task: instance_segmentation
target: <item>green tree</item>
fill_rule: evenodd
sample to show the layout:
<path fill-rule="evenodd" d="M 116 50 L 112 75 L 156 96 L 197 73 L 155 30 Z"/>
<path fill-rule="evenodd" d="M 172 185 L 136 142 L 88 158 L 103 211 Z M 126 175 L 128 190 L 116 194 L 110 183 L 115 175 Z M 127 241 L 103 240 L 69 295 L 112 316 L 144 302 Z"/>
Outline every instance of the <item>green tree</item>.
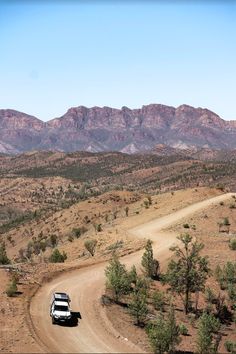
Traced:
<path fill-rule="evenodd" d="M 131 289 L 129 276 L 127 270 L 126 271 L 125 265 L 121 264 L 117 255 L 115 254 L 114 253 L 108 265 L 105 270 L 106 280 L 106 284 L 107 288 L 111 290 L 113 295 L 114 300 L 117 302 L 119 301 L 122 295 L 127 294 L 130 290 Z"/>
<path fill-rule="evenodd" d="M 65 252 L 63 250 L 62 254 L 57 248 L 55 249 L 54 250 L 49 258 L 49 261 L 52 263 L 63 263 L 67 258 L 67 256 Z"/>
<path fill-rule="evenodd" d="M 191 293 L 198 292 L 204 290 L 206 280 L 209 274 L 210 270 L 208 266 L 208 261 L 206 257 L 200 257 L 200 251 L 204 248 L 203 244 L 196 242 L 192 242 L 192 237 L 188 234 L 183 234 L 177 238 L 183 243 L 184 247 L 176 246 L 170 248 L 175 254 L 175 258 L 169 262 L 167 272 L 165 276 L 165 280 L 171 287 L 173 291 L 184 296 L 184 307 L 186 315 L 189 311 L 190 305 L 190 301 Z"/>
<path fill-rule="evenodd" d="M 128 274 L 130 281 L 130 283 L 136 284 L 137 282 L 137 277 L 138 277 L 135 265 L 134 264 L 131 268 L 131 269 Z"/>
<path fill-rule="evenodd" d="M 86 240 L 84 243 L 85 248 L 86 248 L 91 255 L 92 256 L 94 256 L 96 248 L 97 242 L 97 240 L 93 239 L 89 239 L 91 240 Z"/>
<path fill-rule="evenodd" d="M 174 352 L 176 345 L 180 343 L 180 333 L 178 325 L 176 323 L 173 306 L 171 307 L 166 320 L 164 318 L 162 315 L 158 316 L 157 320 L 148 324 L 146 331 L 151 345 L 155 353 L 162 354 L 166 352 Z"/>
<path fill-rule="evenodd" d="M 145 248 L 144 254 L 143 254 L 141 263 L 143 268 L 144 274 L 148 277 L 152 279 L 158 276 L 159 274 L 159 263 L 158 261 L 154 259 L 153 254 L 152 242 L 151 240 L 147 240 L 147 242 Z"/>
<path fill-rule="evenodd" d="M 147 301 L 147 292 L 144 287 L 140 286 L 139 281 L 138 279 L 136 285 L 136 286 L 131 296 L 131 301 L 129 305 L 129 311 L 134 318 L 135 318 L 135 322 L 138 326 L 142 324 L 145 319 L 148 312 Z"/>
<path fill-rule="evenodd" d="M 213 335 L 215 334 L 219 331 L 220 327 L 220 323 L 218 319 L 217 319 L 211 314 L 204 313 L 200 318 L 199 321 L 198 325 L 197 340 L 196 342 L 197 346 L 197 351 L 201 354 L 216 353 L 219 343 L 219 337 Z"/>
<path fill-rule="evenodd" d="M 155 290 L 157 291 L 154 291 L 152 298 L 152 302 L 155 309 L 159 311 L 164 311 L 165 300 L 165 296 L 163 292 L 161 291 Z"/>
<path fill-rule="evenodd" d="M 174 351 L 176 345 L 180 343 L 181 339 L 180 338 L 180 332 L 179 327 L 176 322 L 175 315 L 174 307 L 171 305 L 169 310 L 166 323 L 167 331 L 169 338 L 170 351 Z"/>
<path fill-rule="evenodd" d="M 10 259 L 7 256 L 6 250 L 5 248 L 5 244 L 3 243 L 1 244 L 0 245 L 0 264 L 4 265 L 9 264 L 11 263 Z"/>

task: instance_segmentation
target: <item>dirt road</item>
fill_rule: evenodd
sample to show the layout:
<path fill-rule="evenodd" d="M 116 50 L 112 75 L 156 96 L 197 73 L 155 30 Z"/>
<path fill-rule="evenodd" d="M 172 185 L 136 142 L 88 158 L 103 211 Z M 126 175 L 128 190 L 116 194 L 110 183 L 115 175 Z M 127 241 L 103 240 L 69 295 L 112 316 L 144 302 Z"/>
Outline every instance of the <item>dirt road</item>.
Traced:
<path fill-rule="evenodd" d="M 100 303 L 100 298 L 104 291 L 104 270 L 106 263 L 97 265 L 75 271 L 59 276 L 49 283 L 45 284 L 37 293 L 32 300 L 30 308 L 30 314 L 36 335 L 42 343 L 44 351 L 53 352 L 66 352 L 72 353 L 76 352 L 87 353 L 105 353 L 103 352 L 124 353 L 130 352 L 136 353 L 141 352 L 141 349 L 119 334 L 112 326 L 106 315 L 105 310 Z M 169 247 L 176 242 L 176 235 L 173 233 L 167 233 L 162 230 L 177 222 L 181 219 L 221 201 L 230 198 L 232 193 L 222 195 L 189 206 L 181 210 L 129 230 L 131 237 L 145 237 L 153 240 L 153 247 L 155 256 L 162 262 L 166 260 L 170 255 Z M 61 326 L 57 325 L 53 326 L 49 314 L 49 307 L 51 295 L 55 291 L 66 291 L 71 295 L 73 311 L 80 312 L 81 318 L 79 321 L 78 326 L 70 327 Z M 125 263 L 128 267 L 134 264 L 139 265 L 143 251 L 122 257 L 122 263 Z"/>

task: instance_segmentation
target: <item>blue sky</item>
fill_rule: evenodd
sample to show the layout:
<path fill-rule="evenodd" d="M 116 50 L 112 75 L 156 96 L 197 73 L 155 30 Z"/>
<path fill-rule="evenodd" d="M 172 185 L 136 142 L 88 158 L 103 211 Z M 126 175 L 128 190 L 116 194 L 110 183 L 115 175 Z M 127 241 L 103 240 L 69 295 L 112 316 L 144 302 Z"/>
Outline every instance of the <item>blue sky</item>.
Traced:
<path fill-rule="evenodd" d="M 72 106 L 104 106 L 137 108 L 150 103 L 159 103 L 175 106 L 185 103 L 197 107 L 206 107 L 214 111 L 226 120 L 236 119 L 235 89 L 236 79 L 236 3 L 232 1 L 144 1 L 21 1 L 1 1 L 0 2 L 0 108 L 11 108 L 34 115 L 45 121 L 63 114 Z"/>

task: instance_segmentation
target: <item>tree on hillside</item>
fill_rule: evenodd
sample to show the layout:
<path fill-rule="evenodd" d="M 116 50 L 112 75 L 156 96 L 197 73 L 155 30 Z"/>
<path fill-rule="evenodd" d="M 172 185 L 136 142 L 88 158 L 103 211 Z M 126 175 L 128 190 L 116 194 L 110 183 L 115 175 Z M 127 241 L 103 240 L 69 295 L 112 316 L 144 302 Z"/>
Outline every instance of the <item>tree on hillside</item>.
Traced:
<path fill-rule="evenodd" d="M 142 324 L 145 319 L 148 312 L 147 302 L 148 296 L 148 290 L 149 286 L 147 280 L 140 277 L 137 277 L 136 283 L 131 296 L 131 301 L 129 305 L 129 311 L 134 318 L 135 318 L 135 322 L 138 326 Z"/>
<path fill-rule="evenodd" d="M 216 335 L 220 328 L 220 323 L 218 319 L 217 319 L 211 314 L 204 313 L 200 318 L 199 321 L 198 325 L 197 340 L 196 342 L 197 346 L 197 352 L 201 354 L 216 353 L 218 348 L 221 337 L 222 336 Z"/>
<path fill-rule="evenodd" d="M 196 242 L 192 242 L 192 237 L 188 234 L 181 234 L 178 238 L 182 243 L 184 247 L 178 246 L 174 246 L 169 249 L 174 252 L 176 258 L 169 262 L 167 272 L 165 276 L 165 281 L 172 287 L 172 291 L 183 296 L 184 306 L 185 311 L 186 315 L 189 311 L 191 294 L 197 292 L 204 290 L 206 280 L 209 274 L 210 270 L 208 266 L 208 259 L 199 255 L 204 246 L 200 243 Z"/>
<path fill-rule="evenodd" d="M 152 244 L 151 240 L 147 240 L 147 242 L 145 248 L 144 254 L 143 254 L 141 263 L 143 268 L 144 274 L 148 277 L 152 279 L 157 277 L 159 274 L 159 262 L 153 258 L 153 251 Z"/>
<path fill-rule="evenodd" d="M 0 243 L 0 264 L 4 265 L 12 263 L 11 262 L 10 260 L 7 256 L 5 245 L 3 242 L 1 245 Z"/>
<path fill-rule="evenodd" d="M 146 331 L 151 345 L 155 353 L 162 354 L 166 352 L 171 353 L 169 352 L 174 352 L 176 345 L 180 343 L 181 339 L 180 338 L 180 331 L 175 319 L 174 309 L 171 305 L 166 321 L 163 316 L 164 315 L 159 315 L 156 320 L 148 324 Z"/>
<path fill-rule="evenodd" d="M 105 274 L 107 279 L 106 284 L 107 288 L 111 290 L 113 295 L 114 300 L 117 302 L 119 301 L 122 295 L 126 294 L 130 291 L 131 287 L 130 282 L 129 275 L 125 267 L 125 265 L 121 264 L 117 255 L 115 254 L 114 253 L 108 265 L 105 270 Z"/>

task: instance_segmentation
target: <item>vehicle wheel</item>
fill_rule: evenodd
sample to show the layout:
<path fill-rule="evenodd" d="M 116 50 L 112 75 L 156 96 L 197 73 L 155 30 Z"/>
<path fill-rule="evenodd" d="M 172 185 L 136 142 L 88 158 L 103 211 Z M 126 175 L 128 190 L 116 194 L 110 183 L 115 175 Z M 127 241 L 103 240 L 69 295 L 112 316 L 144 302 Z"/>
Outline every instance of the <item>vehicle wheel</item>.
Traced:
<path fill-rule="evenodd" d="M 55 324 L 56 323 L 53 317 L 52 318 L 52 324 Z"/>

